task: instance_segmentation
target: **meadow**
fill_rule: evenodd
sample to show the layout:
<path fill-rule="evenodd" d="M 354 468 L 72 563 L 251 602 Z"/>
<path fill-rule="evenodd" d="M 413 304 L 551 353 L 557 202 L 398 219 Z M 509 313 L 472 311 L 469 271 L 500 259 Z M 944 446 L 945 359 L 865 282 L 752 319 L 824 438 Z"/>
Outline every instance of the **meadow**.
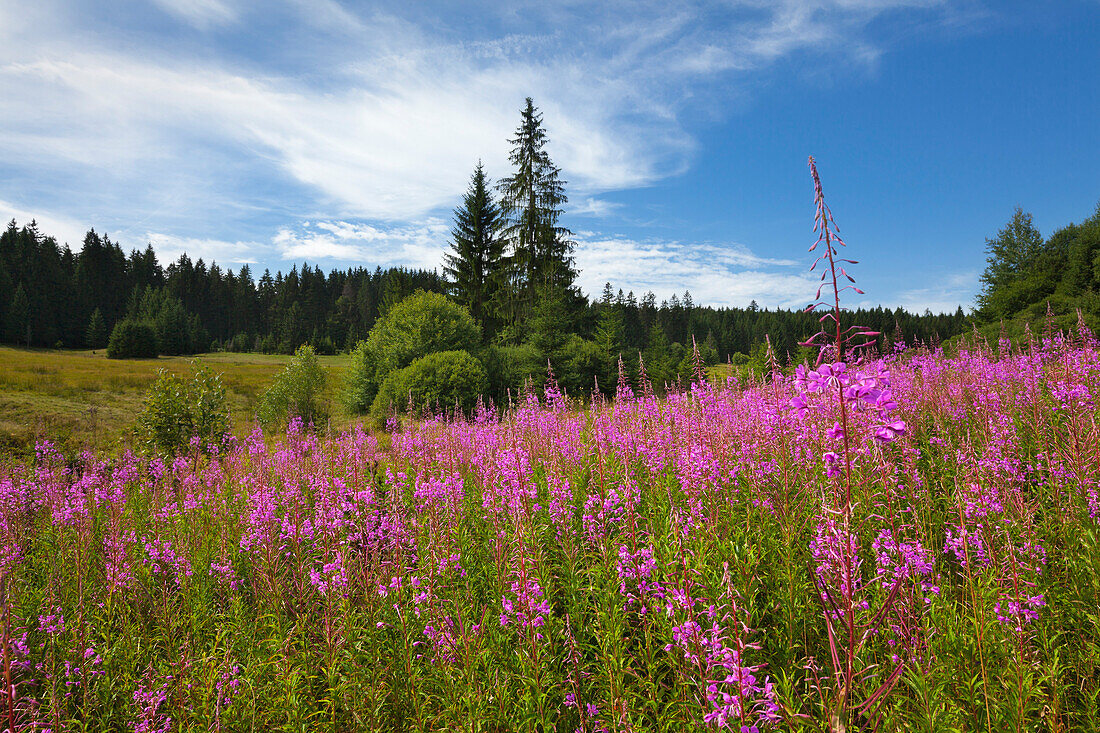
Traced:
<path fill-rule="evenodd" d="M 840 326 L 845 261 L 811 158 L 825 289 L 818 361 L 785 372 L 771 355 L 762 378 L 730 373 L 716 384 L 697 357 L 694 383 L 657 397 L 641 363 L 634 382 L 621 362 L 615 398 L 568 399 L 551 375 L 507 408 L 390 421 L 384 443 L 355 423 L 340 434 L 291 421 L 283 437 L 233 432 L 175 457 L 133 454 L 122 444 L 75 454 L 41 439 L 28 460 L 0 462 L 0 721 L 10 731 L 655 731 L 1090 731 L 1100 729 L 1100 344 L 1083 321 L 1068 335 L 1053 327 L 991 346 L 981 337 L 951 353 L 897 342 L 886 352 L 872 350 L 879 333 Z M 37 363 L 6 371 L 10 386 L 71 400 L 79 385 L 117 381 L 121 393 L 142 388 L 148 366 L 75 356 L 63 375 Z M 225 379 L 241 416 L 279 365 L 266 359 L 241 362 Z"/>
<path fill-rule="evenodd" d="M 405 423 L 385 448 L 360 429 L 325 438 L 293 424 L 280 442 L 255 433 L 205 456 L 196 452 L 169 460 L 89 453 L 70 461 L 44 442 L 31 463 L 6 467 L 0 485 L 3 673 L 10 682 L 0 717 L 12 730 L 472 730 L 968 730 L 1095 730 L 1100 728 L 1100 546 L 1098 532 L 1100 346 L 1085 332 L 996 349 L 979 345 L 954 357 L 916 349 L 744 383 L 704 384 L 661 398 L 623 381 L 616 399 L 573 406 L 549 385 L 545 399 L 532 394 L 511 412 Z"/>
<path fill-rule="evenodd" d="M 0 346 L 0 455 L 32 456 L 36 440 L 46 439 L 67 453 L 78 453 L 81 449 L 114 450 L 124 443 L 125 429 L 135 422 L 148 391 L 161 368 L 182 375 L 190 372 L 192 362 L 207 366 L 220 375 L 226 387 L 232 426 L 239 435 L 249 433 L 259 399 L 277 373 L 287 365 L 290 356 L 222 352 L 183 357 L 162 357 L 155 359 L 107 359 L 104 351 L 28 349 Z M 329 393 L 338 388 L 341 373 L 348 361 L 347 355 L 318 357 L 328 376 Z M 351 418 L 336 412 L 332 425 L 338 430 L 351 425 Z"/>

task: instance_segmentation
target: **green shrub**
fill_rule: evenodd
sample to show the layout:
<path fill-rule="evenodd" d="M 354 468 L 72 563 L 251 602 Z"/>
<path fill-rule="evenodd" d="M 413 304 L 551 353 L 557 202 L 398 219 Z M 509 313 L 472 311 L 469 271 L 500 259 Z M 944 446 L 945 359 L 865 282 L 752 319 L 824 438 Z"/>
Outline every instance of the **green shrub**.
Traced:
<path fill-rule="evenodd" d="M 372 328 L 367 342 L 378 363 L 378 374 L 384 376 L 393 370 L 408 366 L 415 360 L 431 353 L 474 348 L 481 340 L 480 329 L 466 308 L 451 301 L 445 296 L 438 293 L 418 291 L 393 306 Z"/>
<path fill-rule="evenodd" d="M 207 450 L 218 443 L 229 430 L 229 419 L 226 392 L 219 376 L 206 367 L 194 367 L 190 379 L 161 369 L 148 393 L 134 430 L 138 442 L 147 452 L 175 455 L 186 450 L 192 438 L 198 438 L 200 449 Z"/>
<path fill-rule="evenodd" d="M 473 409 L 479 395 L 483 394 L 487 385 L 486 371 L 480 362 L 465 351 L 444 351 L 430 354 L 415 361 L 407 367 L 391 372 L 383 382 L 374 401 L 371 412 L 375 420 L 382 421 L 392 408 L 402 413 L 410 403 L 415 410 L 450 409 L 456 406 L 465 411 Z"/>
<path fill-rule="evenodd" d="M 158 354 L 158 345 L 155 330 L 148 322 L 125 319 L 114 326 L 107 348 L 107 356 L 114 359 L 127 358 L 155 358 Z"/>
<path fill-rule="evenodd" d="M 490 346 L 483 350 L 479 356 L 486 370 L 488 386 L 487 393 L 499 405 L 507 405 L 509 390 L 513 397 L 519 394 L 529 380 L 537 384 L 544 380 L 547 370 L 547 363 L 536 347 L 528 343 L 517 346 Z"/>
<path fill-rule="evenodd" d="M 341 393 L 341 399 L 348 412 L 354 414 L 363 414 L 369 412 L 380 386 L 378 375 L 378 361 L 373 351 L 365 341 L 359 341 L 351 354 L 351 362 L 344 376 L 344 388 Z"/>
<path fill-rule="evenodd" d="M 287 367 L 277 377 L 260 401 L 257 416 L 264 427 L 272 427 L 283 424 L 296 417 L 308 424 L 318 425 L 329 417 L 323 401 L 323 393 L 326 377 L 312 346 L 304 345 L 297 350 Z"/>

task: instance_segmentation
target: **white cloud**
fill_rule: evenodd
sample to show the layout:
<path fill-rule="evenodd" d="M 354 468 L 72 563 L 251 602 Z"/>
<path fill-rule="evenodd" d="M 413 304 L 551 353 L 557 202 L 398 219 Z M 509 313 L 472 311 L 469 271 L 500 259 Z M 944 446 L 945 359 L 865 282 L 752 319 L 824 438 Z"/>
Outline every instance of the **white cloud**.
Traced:
<path fill-rule="evenodd" d="M 746 306 L 753 300 L 766 307 L 799 307 L 806 304 L 818 285 L 817 278 L 802 271 L 803 263 L 757 256 L 742 245 L 651 240 L 641 241 L 619 237 L 605 237 L 593 232 L 577 233 L 576 264 L 581 271 L 577 284 L 586 293 L 597 298 L 607 280 L 617 289 L 633 290 L 637 297 L 652 289 L 660 301 L 689 290 L 698 303 L 719 306 Z M 449 223 L 433 218 L 420 223 L 397 226 L 375 226 L 338 220 L 306 222 L 294 229 L 282 228 L 272 240 L 283 261 L 332 261 L 336 263 L 440 269 L 449 246 Z"/>
<path fill-rule="evenodd" d="M 0 204 L 22 220 L 37 215 L 43 229 L 77 246 L 89 224 L 117 227 L 126 246 L 145 246 L 130 234 L 145 232 L 165 264 L 182 252 L 226 265 L 280 259 L 438 267 L 449 236 L 447 218 L 480 157 L 495 180 L 508 172 L 508 143 L 525 96 L 532 95 L 543 113 L 553 159 L 563 170 L 573 202 L 569 215 L 607 219 L 622 208 L 600 194 L 647 185 L 687 170 L 697 145 L 681 122 L 691 108 L 712 111 L 751 88 L 751 76 L 796 53 L 817 53 L 850 66 L 870 63 L 881 48 L 867 39 L 867 26 L 901 10 L 948 12 L 947 0 L 735 0 L 729 3 L 482 3 L 475 14 L 464 4 L 379 3 L 367 12 L 332 0 L 286 0 L 257 7 L 231 0 L 152 0 L 164 11 L 206 33 L 201 50 L 190 44 L 195 34 L 112 27 L 98 4 L 50 0 L 25 6 L 0 0 L 0 78 L 0 171 L 0 195 L 20 204 Z M 802 305 L 816 288 L 812 276 L 788 270 L 794 263 L 758 257 L 744 247 L 591 235 L 579 239 L 577 258 L 585 291 L 598 294 L 605 280 L 638 293 L 651 288 L 663 298 L 689 288 L 700 303 Z"/>
<path fill-rule="evenodd" d="M 163 233 L 148 232 L 144 241 L 152 245 L 162 266 L 167 266 L 185 253 L 194 262 L 201 259 L 208 265 L 216 262 L 222 267 L 247 264 L 252 265 L 259 263 L 266 246 L 256 242 L 246 241 L 231 242 L 215 239 L 205 239 L 181 237 Z M 134 247 L 141 248 L 134 242 Z"/>
<path fill-rule="evenodd" d="M 230 22 L 236 19 L 236 11 L 221 0 L 152 0 L 155 4 L 167 12 L 201 30 L 213 25 L 219 25 Z"/>
<path fill-rule="evenodd" d="M 598 297 L 605 283 L 610 281 L 614 289 L 631 290 L 638 296 L 651 289 L 660 301 L 689 290 L 696 302 L 709 305 L 745 307 L 754 299 L 763 307 L 800 307 L 810 301 L 818 283 L 817 277 L 799 271 L 800 263 L 757 256 L 743 246 L 654 240 L 640 241 L 618 237 L 604 238 L 589 232 L 577 237 L 576 263 L 581 272 L 577 283 L 588 295 Z"/>
<path fill-rule="evenodd" d="M 443 255 L 448 246 L 449 226 L 442 221 L 433 219 L 417 224 L 403 226 L 385 227 L 337 221 L 306 222 L 295 230 L 283 228 L 275 236 L 272 241 L 283 260 L 316 262 L 320 260 L 333 260 L 343 263 L 357 263 L 367 266 L 402 266 L 425 269 L 441 268 Z"/>
<path fill-rule="evenodd" d="M 79 251 L 82 247 L 84 237 L 91 225 L 62 215 L 56 215 L 40 211 L 34 212 L 7 201 L 0 200 L 0 218 L 4 227 L 14 218 L 20 227 L 29 224 L 32 220 L 36 221 L 39 232 L 47 236 L 54 236 L 60 244 L 68 244 L 74 252 Z"/>
<path fill-rule="evenodd" d="M 195 187 L 218 186 L 220 168 L 245 166 L 255 176 L 270 178 L 272 164 L 291 184 L 313 192 L 328 215 L 395 221 L 411 221 L 454 204 L 479 156 L 496 176 L 506 170 L 507 143 L 524 97 L 532 94 L 544 113 L 553 155 L 577 197 L 641 186 L 685 169 L 695 145 L 677 120 L 691 79 L 766 65 L 801 49 L 855 50 L 862 27 L 890 9 L 940 4 L 901 0 L 763 3 L 736 2 L 741 21 L 709 22 L 724 13 L 703 3 L 672 11 L 662 4 L 636 6 L 630 22 L 622 23 L 623 7 L 594 8 L 566 3 L 525 9 L 523 13 L 542 13 L 553 22 L 545 36 L 511 35 L 460 41 L 423 22 L 433 7 L 419 9 L 420 25 L 378 11 L 364 19 L 333 0 L 314 5 L 288 0 L 315 27 L 330 30 L 295 50 L 301 69 L 266 71 L 236 54 L 176 54 L 171 48 L 123 46 L 128 50 L 88 52 L 98 46 L 58 19 L 41 25 L 31 46 L 17 38 L 0 55 L 0 86 L 7 101 L 0 111 L 0 152 L 13 166 L 64 170 L 76 165 L 108 175 L 118 191 L 164 187 L 176 167 L 206 170 L 207 179 L 196 176 Z M 198 27 L 247 20 L 227 0 L 155 0 L 166 10 Z M 513 5 L 497 10 L 506 19 L 522 16 Z M 599 203 L 581 212 L 602 216 Z"/>
<path fill-rule="evenodd" d="M 334 93 L 311 91 L 289 80 L 250 78 L 217 68 L 177 69 L 104 54 L 79 54 L 0 67 L 0 86 L 13 92 L 0 115 L 0 125 L 10 132 L 0 146 L 10 161 L 53 163 L 58 169 L 76 165 L 109 173 L 121 185 L 163 186 L 149 174 L 169 172 L 177 162 L 192 169 L 188 153 L 213 154 L 214 165 L 228 165 L 218 147 L 253 153 L 249 164 L 263 167 L 273 162 L 293 181 L 316 190 L 339 214 L 394 221 L 414 219 L 451 203 L 462 192 L 477 159 L 484 156 L 491 171 L 506 169 L 507 139 L 514 128 L 527 84 L 519 74 L 493 72 L 478 74 L 461 65 L 453 69 L 394 69 L 382 78 L 360 78 L 358 84 Z M 614 123 L 599 113 L 569 114 L 548 95 L 546 109 L 555 158 L 567 170 L 573 190 L 603 190 L 641 185 L 659 177 L 658 162 L 649 150 L 682 144 L 682 136 L 672 130 L 669 145 L 643 146 L 641 136 L 628 130 L 613 132 Z M 38 124 L 67 117 L 63 125 Z"/>
<path fill-rule="evenodd" d="M 973 307 L 975 294 L 979 288 L 978 271 L 949 274 L 934 286 L 906 290 L 900 293 L 896 305 L 915 313 L 922 313 L 927 309 L 935 313 L 954 313 L 960 305 L 966 310 Z"/>
<path fill-rule="evenodd" d="M 568 213 L 574 216 L 606 217 L 614 212 L 622 209 L 625 204 L 592 197 L 586 197 L 569 206 Z"/>

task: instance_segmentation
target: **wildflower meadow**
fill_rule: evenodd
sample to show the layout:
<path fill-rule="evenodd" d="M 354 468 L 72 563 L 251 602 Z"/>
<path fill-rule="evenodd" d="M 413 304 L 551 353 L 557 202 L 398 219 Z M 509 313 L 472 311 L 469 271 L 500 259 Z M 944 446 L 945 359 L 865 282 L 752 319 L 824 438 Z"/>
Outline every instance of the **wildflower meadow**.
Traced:
<path fill-rule="evenodd" d="M 171 459 L 86 453 L 74 460 L 41 443 L 35 460 L 0 472 L 0 591 L 4 694 L 0 699 L 0 726 L 12 731 L 682 731 L 1059 731 L 1100 729 L 1100 429 L 1100 343 L 1083 327 L 1070 335 L 1050 330 L 1017 344 L 976 341 L 949 354 L 930 345 L 895 343 L 886 354 L 863 345 L 878 334 L 838 328 L 849 264 L 817 183 L 818 267 L 825 270 L 821 361 L 782 369 L 775 357 L 766 378 L 709 383 L 701 370 L 690 388 L 655 397 L 641 364 L 637 380 L 622 369 L 615 399 L 570 400 L 549 380 L 510 407 L 404 422 L 382 441 L 361 429 L 324 437 L 295 421 L 277 442 L 259 432 Z"/>

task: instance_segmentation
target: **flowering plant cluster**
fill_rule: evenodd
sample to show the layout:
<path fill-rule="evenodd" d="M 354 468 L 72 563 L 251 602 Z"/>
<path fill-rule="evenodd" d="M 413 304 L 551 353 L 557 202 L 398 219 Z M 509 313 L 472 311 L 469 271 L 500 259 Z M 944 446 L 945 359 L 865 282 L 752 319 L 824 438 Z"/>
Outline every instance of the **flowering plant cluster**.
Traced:
<path fill-rule="evenodd" d="M 772 353 L 767 379 L 733 377 L 656 397 L 639 362 L 636 381 L 621 367 L 615 402 L 575 402 L 549 381 L 542 397 L 531 387 L 505 412 L 483 405 L 473 416 L 438 416 L 398 425 L 384 441 L 360 428 L 324 437 L 293 420 L 284 435 L 269 439 L 260 430 L 207 454 L 199 446 L 168 461 L 128 453 L 67 455 L 43 441 L 32 460 L 0 464 L 0 731 L 328 730 L 713 730 L 764 733 L 774 730 L 1095 730 L 1097 675 L 1100 533 L 1100 347 L 1092 337 L 1051 334 L 1039 344 L 965 345 L 953 354 L 918 343 L 872 355 L 864 329 L 842 326 L 841 285 L 849 277 L 814 167 L 824 283 L 832 288 L 817 364 L 787 365 Z"/>

